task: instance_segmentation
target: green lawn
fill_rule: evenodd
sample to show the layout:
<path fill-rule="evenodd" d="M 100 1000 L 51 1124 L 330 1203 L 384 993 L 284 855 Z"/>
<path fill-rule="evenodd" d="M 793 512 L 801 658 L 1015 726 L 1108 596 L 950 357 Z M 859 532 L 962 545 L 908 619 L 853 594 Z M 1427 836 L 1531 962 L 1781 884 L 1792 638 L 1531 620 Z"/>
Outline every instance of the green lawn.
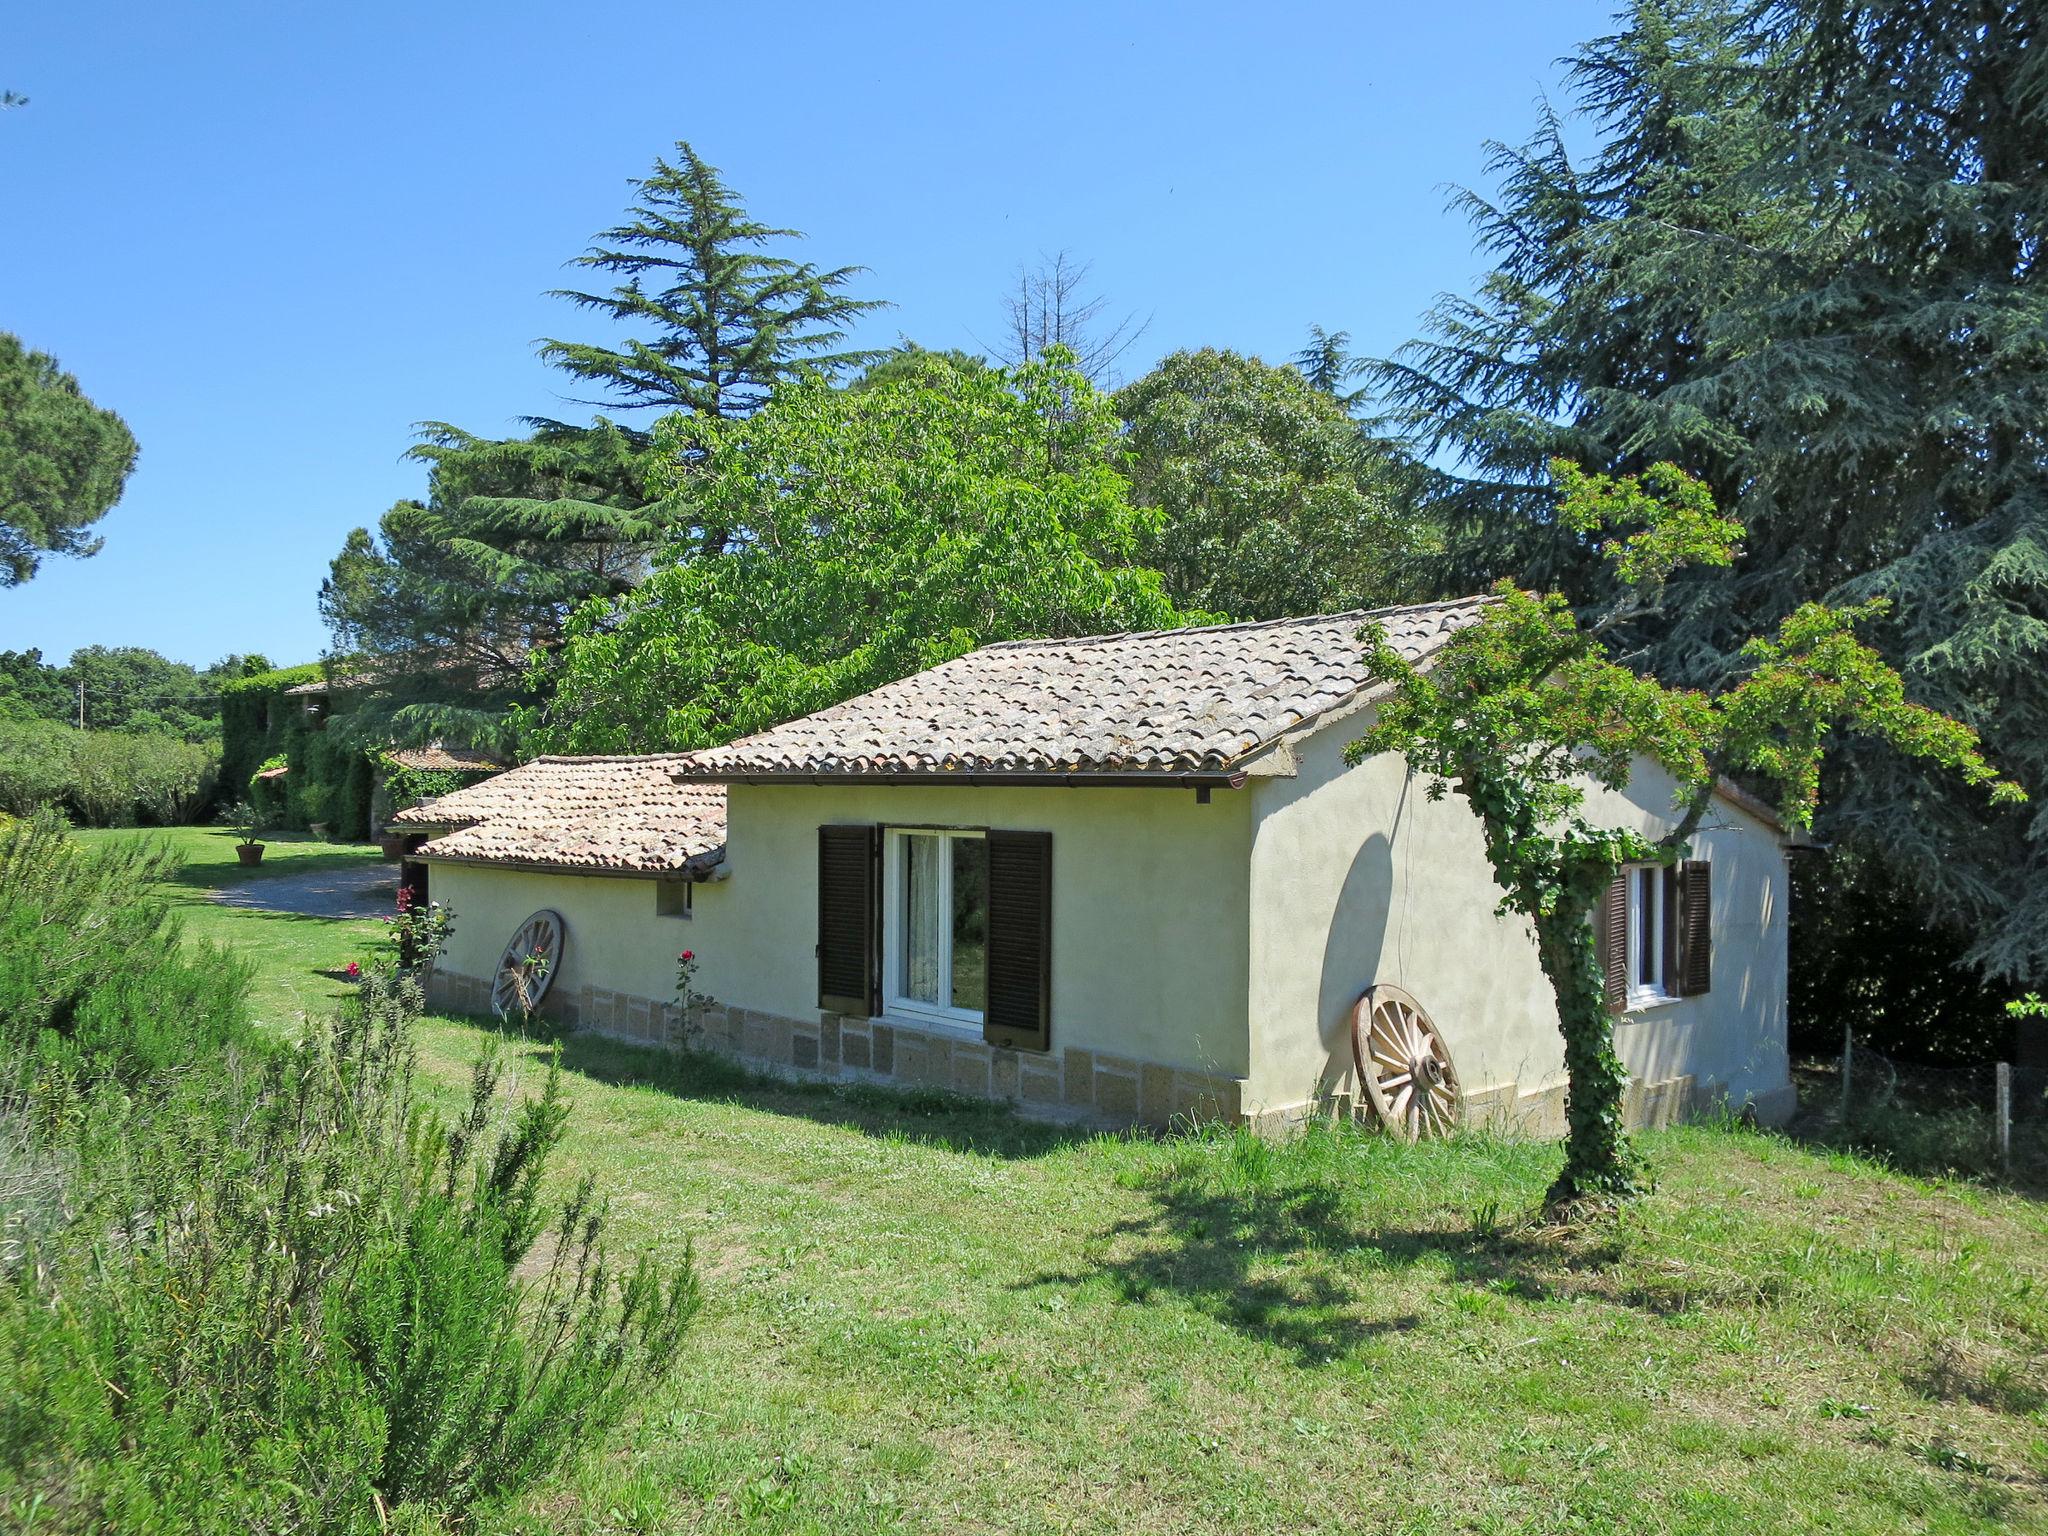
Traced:
<path fill-rule="evenodd" d="M 1658 1187 L 1620 1221 L 1568 1239 L 1521 1225 L 1556 1167 L 1552 1147 L 1476 1139 L 1411 1149 L 1362 1135 L 1319 1133 L 1276 1146 L 1225 1133 L 1160 1141 L 1074 1136 L 938 1097 L 798 1089 L 589 1037 L 564 1045 L 575 1115 L 558 1175 L 595 1170 L 609 1191 L 621 1241 L 673 1253 L 694 1242 L 708 1298 L 681 1371 L 621 1436 L 498 1524 L 538 1531 L 1108 1532 L 1468 1531 L 1939 1532 L 2048 1529 L 2048 1208 L 2017 1196 L 1920 1181 L 1739 1129 L 1688 1128 L 1647 1138 Z M 293 920 L 192 905 L 192 932 L 232 943 L 260 967 L 263 1006 L 283 1015 L 320 1006 L 336 987 L 318 972 L 365 951 L 376 925 Z M 429 1075 L 452 1098 L 490 1033 L 467 1021 L 429 1019 L 422 1034 Z M 195 831 L 187 892 L 217 883 L 230 843 Z M 298 858 L 374 857 L 312 844 L 274 844 L 266 871 Z M 523 1084 L 532 1087 L 543 1046 L 511 1039 Z"/>
<path fill-rule="evenodd" d="M 214 891 L 246 880 L 376 863 L 379 854 L 372 845 L 325 843 L 302 833 L 266 833 L 264 861 L 253 869 L 240 866 L 235 851 L 238 833 L 220 827 L 187 827 L 143 832 L 82 830 L 72 834 L 81 841 L 145 838 L 169 843 L 185 862 L 169 891 L 191 939 L 229 944 L 257 965 L 252 1001 L 258 1017 L 271 1024 L 290 1025 L 309 1012 L 324 1012 L 347 988 L 334 974 L 351 959 L 364 959 L 378 940 L 381 926 L 373 920 L 339 921 L 232 908 L 211 899 Z"/>

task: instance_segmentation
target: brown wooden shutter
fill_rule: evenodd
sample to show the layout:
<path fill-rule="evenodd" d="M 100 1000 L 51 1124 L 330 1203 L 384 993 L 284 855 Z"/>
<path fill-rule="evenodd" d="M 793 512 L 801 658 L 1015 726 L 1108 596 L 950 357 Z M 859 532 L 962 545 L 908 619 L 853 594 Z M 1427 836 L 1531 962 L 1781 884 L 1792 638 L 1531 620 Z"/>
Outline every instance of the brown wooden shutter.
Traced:
<path fill-rule="evenodd" d="M 1703 860 L 1687 860 L 1680 866 L 1680 988 L 1683 995 L 1692 996 L 1710 993 L 1712 978 L 1712 918 L 1711 863 Z"/>
<path fill-rule="evenodd" d="M 1596 922 L 1606 1001 L 1611 1009 L 1618 1011 L 1626 1004 L 1628 971 L 1627 924 L 1628 896 L 1628 871 L 1616 876 L 1603 895 Z"/>
<path fill-rule="evenodd" d="M 984 1034 L 991 1045 L 1042 1051 L 1049 1048 L 1051 908 L 1051 834 L 990 830 L 987 834 L 989 908 L 988 913 L 987 987 Z"/>
<path fill-rule="evenodd" d="M 819 828 L 819 906 L 818 939 L 819 1006 L 825 1010 L 861 1018 L 880 1012 L 877 978 L 879 898 L 879 829 L 870 825 L 824 825 Z"/>

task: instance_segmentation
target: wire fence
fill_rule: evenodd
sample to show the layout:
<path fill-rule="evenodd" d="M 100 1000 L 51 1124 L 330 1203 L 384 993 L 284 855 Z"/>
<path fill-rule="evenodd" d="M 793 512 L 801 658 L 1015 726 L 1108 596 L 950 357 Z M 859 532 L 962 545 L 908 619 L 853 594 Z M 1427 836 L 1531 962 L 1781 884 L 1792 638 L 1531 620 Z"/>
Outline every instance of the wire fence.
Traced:
<path fill-rule="evenodd" d="M 1900 1167 L 1918 1172 L 1989 1177 L 2020 1184 L 2048 1186 L 2048 1066 L 1999 1062 L 1957 1067 L 1937 1067 L 1898 1060 L 1850 1034 L 1836 1055 L 1803 1058 L 1795 1067 L 1802 1105 L 1797 1130 L 1810 1138 L 1878 1152 Z"/>

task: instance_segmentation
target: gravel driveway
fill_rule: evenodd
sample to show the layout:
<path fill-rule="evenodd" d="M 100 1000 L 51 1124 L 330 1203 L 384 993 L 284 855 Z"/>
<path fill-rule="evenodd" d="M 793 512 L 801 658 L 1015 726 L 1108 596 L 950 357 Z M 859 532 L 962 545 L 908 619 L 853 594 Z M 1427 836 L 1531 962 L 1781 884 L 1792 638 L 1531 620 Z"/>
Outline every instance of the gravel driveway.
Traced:
<path fill-rule="evenodd" d="M 345 919 L 385 917 L 394 913 L 399 868 L 394 864 L 378 864 L 262 877 L 212 892 L 213 899 L 223 904 L 256 910 Z"/>

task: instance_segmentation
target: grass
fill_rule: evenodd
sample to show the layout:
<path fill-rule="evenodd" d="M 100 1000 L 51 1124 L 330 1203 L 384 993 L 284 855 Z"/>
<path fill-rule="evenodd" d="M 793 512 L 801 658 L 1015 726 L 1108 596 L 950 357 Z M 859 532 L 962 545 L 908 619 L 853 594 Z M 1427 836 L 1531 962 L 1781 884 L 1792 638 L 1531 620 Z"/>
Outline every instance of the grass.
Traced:
<path fill-rule="evenodd" d="M 227 907 L 212 898 L 217 890 L 249 880 L 356 867 L 378 861 L 374 846 L 322 842 L 302 833 L 266 833 L 263 863 L 244 868 L 234 852 L 240 834 L 221 827 L 183 827 L 148 831 L 80 830 L 72 834 L 82 842 L 143 837 L 168 842 L 186 862 L 168 891 L 189 936 L 195 940 L 228 944 L 257 963 L 252 1003 L 259 1019 L 282 1026 L 294 1025 L 307 1014 L 325 1012 L 347 991 L 336 974 L 349 960 L 364 958 L 381 930 L 374 920 L 334 920 Z"/>
<path fill-rule="evenodd" d="M 1476 1137 L 1414 1148 L 1327 1127 L 1277 1145 L 1220 1130 L 1163 1140 L 1079 1136 L 942 1096 L 802 1088 L 586 1036 L 562 1043 L 574 1116 L 558 1171 L 599 1175 L 623 1242 L 670 1251 L 695 1243 L 708 1300 L 678 1379 L 577 1470 L 495 1524 L 520 1531 L 1031 1532 L 1445 1531 L 1449 1532 L 2048 1531 L 2048 1206 L 1969 1185 L 1925 1181 L 1732 1126 L 1685 1128 L 1645 1137 L 1657 1188 L 1618 1219 L 1566 1235 L 1524 1224 L 1557 1165 L 1555 1148 Z M 285 1009 L 319 1007 L 334 988 L 317 973 L 363 951 L 375 927 L 193 906 L 193 931 L 233 943 L 261 968 L 263 997 Z M 433 1018 L 422 1031 L 426 1068 L 453 1104 L 490 1032 L 472 1022 Z M 505 1040 L 530 1088 L 546 1045 Z M 196 859 L 232 861 L 200 831 L 183 835 Z M 278 859 L 374 856 L 311 845 Z M 219 882 L 196 869 L 185 892 Z"/>

